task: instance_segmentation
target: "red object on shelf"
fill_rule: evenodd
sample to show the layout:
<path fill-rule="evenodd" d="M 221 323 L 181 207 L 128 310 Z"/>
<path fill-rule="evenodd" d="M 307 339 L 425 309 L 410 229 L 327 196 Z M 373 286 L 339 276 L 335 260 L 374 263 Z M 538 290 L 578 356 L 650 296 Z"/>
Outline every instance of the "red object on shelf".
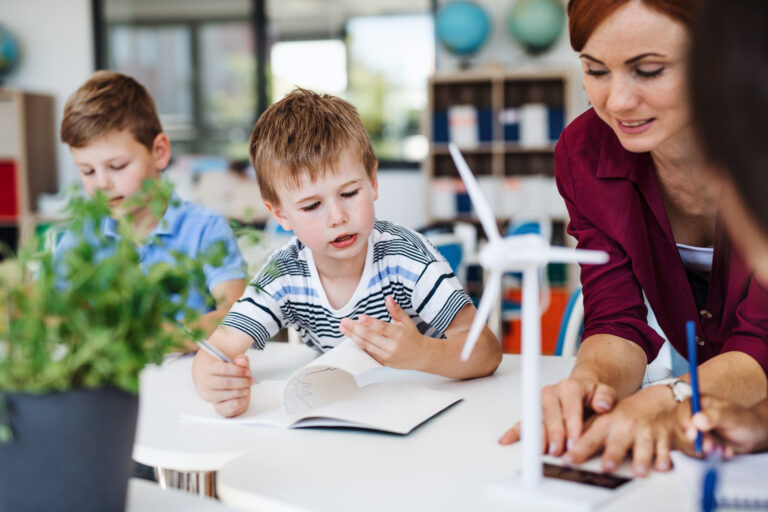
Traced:
<path fill-rule="evenodd" d="M 16 164 L 11 161 L 0 161 L 0 217 L 11 218 L 15 219 L 18 215 L 17 184 L 17 179 Z"/>
<path fill-rule="evenodd" d="M 566 289 L 550 288 L 550 305 L 542 315 L 541 327 L 542 354 L 551 355 L 555 352 L 561 321 L 566 308 L 569 295 Z M 521 350 L 521 323 L 520 318 L 504 321 L 503 330 L 503 344 L 504 352 L 519 354 Z M 521 299 L 521 289 L 511 289 L 504 293 L 505 301 L 520 303 Z"/>

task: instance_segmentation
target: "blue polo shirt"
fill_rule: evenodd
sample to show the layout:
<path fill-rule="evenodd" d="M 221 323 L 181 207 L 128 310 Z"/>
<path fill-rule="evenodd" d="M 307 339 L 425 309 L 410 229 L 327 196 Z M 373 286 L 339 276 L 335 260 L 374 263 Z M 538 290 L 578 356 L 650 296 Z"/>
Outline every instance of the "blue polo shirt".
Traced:
<path fill-rule="evenodd" d="M 217 242 L 222 241 L 226 247 L 226 255 L 221 266 L 204 265 L 204 272 L 209 293 L 219 284 L 229 280 L 246 278 L 246 265 L 238 248 L 235 237 L 226 219 L 217 213 L 198 205 L 180 200 L 174 195 L 162 219 L 138 249 L 140 264 L 144 270 L 159 262 L 175 263 L 173 252 L 180 252 L 194 259 L 203 254 Z M 94 233 L 86 234 L 86 240 L 93 245 L 99 247 L 96 257 L 107 257 L 115 248 L 109 241 L 120 239 L 116 221 L 110 217 L 106 217 L 100 222 L 99 231 L 108 241 L 104 245 Z M 57 261 L 64 254 L 78 244 L 78 237 L 69 229 L 62 237 L 54 252 Z M 204 314 L 216 308 L 205 303 L 208 298 L 195 291 L 191 291 L 188 297 L 187 306 Z"/>

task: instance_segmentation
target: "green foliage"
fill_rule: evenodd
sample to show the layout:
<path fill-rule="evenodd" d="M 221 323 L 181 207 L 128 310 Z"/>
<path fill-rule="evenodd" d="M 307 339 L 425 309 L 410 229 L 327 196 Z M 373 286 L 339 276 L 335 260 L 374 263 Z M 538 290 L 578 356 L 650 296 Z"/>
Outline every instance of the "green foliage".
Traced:
<path fill-rule="evenodd" d="M 107 198 L 100 194 L 95 199 L 76 198 L 71 201 L 69 211 L 73 218 L 70 229 L 79 237 L 76 246 L 63 257 L 54 258 L 51 252 L 35 252 L 22 249 L 17 258 L 0 262 L 0 391 L 44 392 L 74 388 L 118 387 L 130 392 L 138 392 L 138 374 L 147 363 L 160 363 L 167 352 L 201 337 L 202 333 L 179 326 L 178 318 L 191 325 L 199 316 L 198 312 L 187 307 L 186 300 L 191 290 L 205 290 L 204 264 L 219 264 L 224 256 L 223 244 L 216 247 L 202 258 L 194 260 L 182 254 L 175 254 L 176 264 L 157 264 L 144 271 L 140 268 L 137 247 L 143 243 L 141 222 L 138 227 L 130 214 L 117 219 L 120 237 L 117 241 L 105 239 L 97 230 L 102 218 L 109 214 Z M 157 223 L 171 199 L 171 185 L 158 180 L 145 182 L 142 193 L 126 201 L 135 206 L 145 205 Z"/>

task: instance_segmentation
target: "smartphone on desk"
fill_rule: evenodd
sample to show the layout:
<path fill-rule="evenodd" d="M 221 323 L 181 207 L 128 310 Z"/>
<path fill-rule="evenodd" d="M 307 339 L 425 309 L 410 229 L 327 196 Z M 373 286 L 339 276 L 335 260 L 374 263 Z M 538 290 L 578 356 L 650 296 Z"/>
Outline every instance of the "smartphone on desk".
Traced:
<path fill-rule="evenodd" d="M 607 473 L 599 472 L 577 467 L 558 465 L 545 462 L 543 465 L 543 473 L 545 477 L 554 478 L 597 487 L 614 490 L 631 481 L 632 477 L 618 475 L 613 473 Z"/>

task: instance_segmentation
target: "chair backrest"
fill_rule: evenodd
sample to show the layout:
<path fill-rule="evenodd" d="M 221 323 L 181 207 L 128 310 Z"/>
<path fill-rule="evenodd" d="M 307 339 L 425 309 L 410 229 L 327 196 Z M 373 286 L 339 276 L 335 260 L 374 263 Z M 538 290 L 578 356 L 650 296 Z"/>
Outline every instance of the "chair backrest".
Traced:
<path fill-rule="evenodd" d="M 583 299 L 581 286 L 572 293 L 564 312 L 560 327 L 557 343 L 555 351 L 555 355 L 576 356 L 580 343 L 583 330 L 584 312 Z"/>
<path fill-rule="evenodd" d="M 456 222 L 449 225 L 440 225 L 423 228 L 419 230 L 423 235 L 440 253 L 447 261 L 455 274 L 463 285 L 467 285 L 467 266 L 475 261 L 477 249 L 477 229 L 472 223 Z"/>
<path fill-rule="evenodd" d="M 454 273 L 464 285 L 466 282 L 466 276 L 464 260 L 464 253 L 461 239 L 453 233 L 438 233 L 436 234 L 426 234 L 425 237 L 438 251 L 444 257 L 451 267 Z"/>

